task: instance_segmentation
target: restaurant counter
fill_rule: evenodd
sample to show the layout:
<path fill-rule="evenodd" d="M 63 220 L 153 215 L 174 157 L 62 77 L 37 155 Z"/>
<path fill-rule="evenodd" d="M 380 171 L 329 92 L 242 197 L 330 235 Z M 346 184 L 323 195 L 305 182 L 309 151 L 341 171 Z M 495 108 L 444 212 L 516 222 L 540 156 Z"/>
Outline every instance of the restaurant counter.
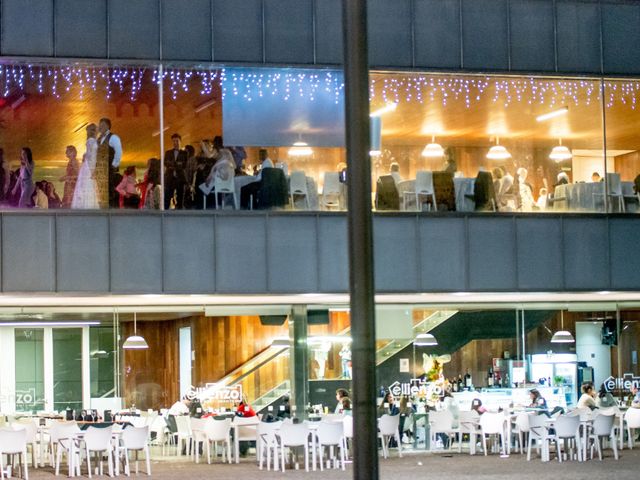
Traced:
<path fill-rule="evenodd" d="M 564 393 L 564 387 L 529 386 L 525 388 L 483 388 L 479 391 L 471 391 L 457 392 L 452 394 L 457 403 L 460 410 L 470 410 L 472 401 L 478 398 L 482 401 L 482 405 L 488 410 L 492 411 L 496 411 L 500 408 L 505 409 L 512 407 L 527 407 L 531 402 L 529 392 L 532 388 L 536 388 L 546 400 L 549 409 L 559 406 L 566 410 L 567 406 Z"/>

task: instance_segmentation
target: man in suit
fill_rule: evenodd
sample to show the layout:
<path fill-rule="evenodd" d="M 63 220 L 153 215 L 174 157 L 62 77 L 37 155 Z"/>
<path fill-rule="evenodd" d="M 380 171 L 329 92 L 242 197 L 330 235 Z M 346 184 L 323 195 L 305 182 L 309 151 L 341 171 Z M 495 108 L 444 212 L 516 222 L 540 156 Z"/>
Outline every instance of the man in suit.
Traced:
<path fill-rule="evenodd" d="M 175 133 L 171 136 L 173 148 L 165 153 L 164 159 L 165 177 L 165 211 L 170 208 L 171 199 L 175 196 L 175 209 L 183 209 L 184 194 L 186 183 L 186 176 L 185 172 L 188 159 L 187 151 L 181 149 L 181 137 L 179 133 Z"/>
<path fill-rule="evenodd" d="M 121 141 L 118 135 L 114 134 L 111 130 L 111 123 L 110 119 L 105 117 L 100 119 L 98 129 L 100 134 L 97 141 L 98 145 L 95 180 L 99 206 L 102 209 L 109 208 L 119 208 L 119 195 L 114 188 L 119 184 L 121 178 L 118 172 L 123 153 Z"/>

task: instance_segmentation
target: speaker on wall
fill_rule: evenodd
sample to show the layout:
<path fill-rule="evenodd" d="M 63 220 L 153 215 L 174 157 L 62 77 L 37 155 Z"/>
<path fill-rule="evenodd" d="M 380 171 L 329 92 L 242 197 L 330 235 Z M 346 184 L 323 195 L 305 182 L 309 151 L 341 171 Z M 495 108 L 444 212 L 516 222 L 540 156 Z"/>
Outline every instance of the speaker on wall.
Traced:
<path fill-rule="evenodd" d="M 260 315 L 260 323 L 265 326 L 279 326 L 283 325 L 287 318 L 287 315 Z"/>
<path fill-rule="evenodd" d="M 308 325 L 329 325 L 329 310 L 309 310 L 307 313 L 307 321 Z"/>

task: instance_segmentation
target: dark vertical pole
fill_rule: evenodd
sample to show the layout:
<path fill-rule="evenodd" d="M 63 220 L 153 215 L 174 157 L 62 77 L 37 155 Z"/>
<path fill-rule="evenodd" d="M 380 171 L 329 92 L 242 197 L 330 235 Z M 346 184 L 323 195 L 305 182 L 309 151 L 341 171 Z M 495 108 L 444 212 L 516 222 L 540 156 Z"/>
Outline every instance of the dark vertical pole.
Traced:
<path fill-rule="evenodd" d="M 351 315 L 353 377 L 352 392 L 354 411 L 354 479 L 375 480 L 379 479 L 377 448 L 377 431 L 375 405 L 376 390 L 375 349 L 375 320 L 371 202 L 369 90 L 368 80 L 367 25 L 366 0 L 343 0 L 343 20 L 347 165 L 348 219 Z"/>
<path fill-rule="evenodd" d="M 308 355 L 307 328 L 308 324 L 307 319 L 307 309 L 305 305 L 297 305 L 293 307 L 290 324 L 290 336 L 293 340 L 293 353 L 289 360 L 294 364 L 290 366 L 291 376 L 291 383 L 293 395 L 291 399 L 291 405 L 295 406 L 296 413 L 296 417 L 302 419 L 306 418 L 306 407 L 308 403 L 308 390 L 309 386 L 308 377 Z"/>

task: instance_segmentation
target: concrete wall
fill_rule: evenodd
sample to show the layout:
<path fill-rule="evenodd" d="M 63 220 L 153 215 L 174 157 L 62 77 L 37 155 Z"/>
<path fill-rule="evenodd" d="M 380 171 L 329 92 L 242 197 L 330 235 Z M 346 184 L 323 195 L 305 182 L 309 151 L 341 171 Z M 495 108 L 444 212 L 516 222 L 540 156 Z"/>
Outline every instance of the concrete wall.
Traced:
<path fill-rule="evenodd" d="M 0 0 L 0 55 L 8 56 L 216 62 L 222 63 L 336 65 L 342 62 L 341 0 Z M 369 0 L 370 54 L 371 64 L 376 67 L 495 71 L 630 74 L 640 73 L 640 3 L 632 0 Z"/>
<path fill-rule="evenodd" d="M 263 213 L 253 212 L 191 213 L 85 213 L 54 212 L 0 213 L 0 283 L 2 292 L 185 293 L 340 293 L 348 290 L 347 230 L 345 213 Z M 453 215 L 394 214 L 374 216 L 376 287 L 378 292 L 555 291 L 639 290 L 640 286 L 640 256 L 628 253 L 640 251 L 640 222 L 635 217 L 575 215 Z"/>

